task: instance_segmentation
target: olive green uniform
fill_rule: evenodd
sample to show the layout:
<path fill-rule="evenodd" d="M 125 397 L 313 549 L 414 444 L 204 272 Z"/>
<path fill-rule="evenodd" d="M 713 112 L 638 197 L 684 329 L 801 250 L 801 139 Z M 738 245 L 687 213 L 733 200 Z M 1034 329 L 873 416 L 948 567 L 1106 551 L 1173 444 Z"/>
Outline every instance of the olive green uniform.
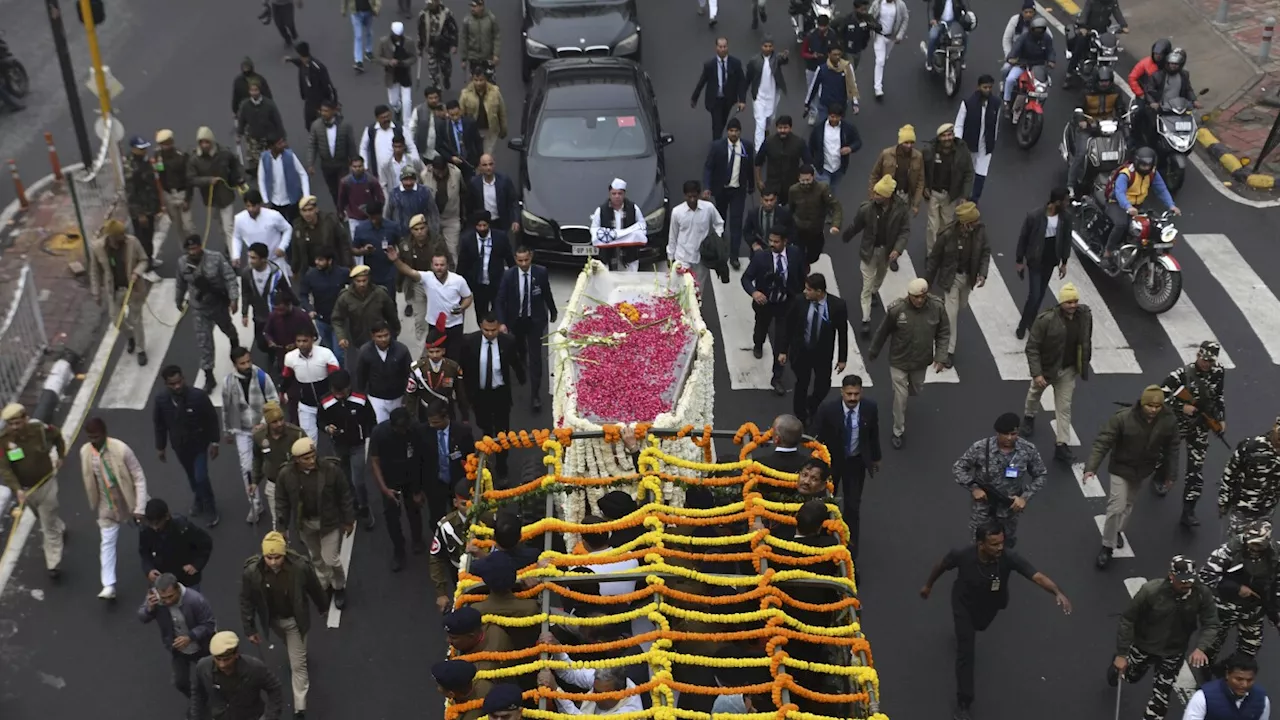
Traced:
<path fill-rule="evenodd" d="M 66 447 L 61 432 L 56 426 L 30 418 L 25 424 L 6 427 L 0 437 L 5 452 L 0 461 L 0 480 L 15 493 L 25 494 L 25 505 L 33 510 L 40 523 L 43 539 L 43 549 L 47 569 L 55 571 L 61 564 L 65 526 L 58 513 L 58 488 L 56 472 L 49 452 L 56 448 L 59 460 L 66 457 Z"/>
<path fill-rule="evenodd" d="M 272 437 L 269 428 L 265 427 L 255 430 L 252 436 L 253 449 L 252 478 L 253 485 L 261 489 L 266 499 L 266 505 L 272 521 L 272 530 L 276 529 L 277 519 L 275 511 L 276 480 L 281 470 L 291 460 L 291 449 L 294 442 L 308 436 L 299 426 L 286 422 L 279 437 Z M 253 494 L 256 499 L 256 489 Z"/>

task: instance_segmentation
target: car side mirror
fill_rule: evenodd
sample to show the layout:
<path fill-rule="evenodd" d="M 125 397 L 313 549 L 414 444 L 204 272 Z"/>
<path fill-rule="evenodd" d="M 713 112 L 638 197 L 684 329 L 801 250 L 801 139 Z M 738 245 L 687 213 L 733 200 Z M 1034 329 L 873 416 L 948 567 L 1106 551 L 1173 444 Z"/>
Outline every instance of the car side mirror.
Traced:
<path fill-rule="evenodd" d="M 673 134 L 665 132 L 661 132 L 659 136 L 660 145 L 664 146 L 664 147 L 673 143 L 675 139 Z"/>
<path fill-rule="evenodd" d="M 513 137 L 507 142 L 509 149 L 518 152 L 525 152 L 525 143 L 523 137 Z"/>

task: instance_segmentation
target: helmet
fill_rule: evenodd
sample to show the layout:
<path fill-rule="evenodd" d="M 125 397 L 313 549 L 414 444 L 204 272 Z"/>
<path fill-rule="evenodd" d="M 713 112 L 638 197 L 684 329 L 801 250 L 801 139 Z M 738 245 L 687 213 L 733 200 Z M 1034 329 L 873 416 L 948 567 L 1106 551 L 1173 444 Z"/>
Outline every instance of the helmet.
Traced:
<path fill-rule="evenodd" d="M 1134 154 L 1134 162 L 1135 168 L 1139 174 L 1146 175 L 1152 172 L 1157 161 L 1157 157 L 1155 151 L 1149 147 L 1140 147 Z"/>
<path fill-rule="evenodd" d="M 1164 61 L 1166 65 L 1178 65 L 1180 68 L 1185 66 L 1187 55 L 1186 51 L 1181 48 L 1175 48 L 1165 56 Z"/>
<path fill-rule="evenodd" d="M 1103 67 L 1098 69 L 1096 76 L 1097 81 L 1101 83 L 1105 82 L 1109 83 L 1114 81 L 1114 71 L 1109 67 Z"/>
<path fill-rule="evenodd" d="M 1156 41 L 1151 48 L 1151 57 L 1154 62 L 1161 62 L 1163 59 L 1173 49 L 1170 39 L 1163 38 Z"/>
<path fill-rule="evenodd" d="M 1033 30 L 1040 30 L 1042 33 L 1047 31 L 1048 23 L 1046 19 L 1040 15 L 1031 20 L 1030 27 Z"/>
<path fill-rule="evenodd" d="M 976 14 L 972 11 L 966 11 L 961 15 L 960 20 L 961 25 L 967 32 L 971 32 L 976 29 L 977 23 L 977 19 Z"/>

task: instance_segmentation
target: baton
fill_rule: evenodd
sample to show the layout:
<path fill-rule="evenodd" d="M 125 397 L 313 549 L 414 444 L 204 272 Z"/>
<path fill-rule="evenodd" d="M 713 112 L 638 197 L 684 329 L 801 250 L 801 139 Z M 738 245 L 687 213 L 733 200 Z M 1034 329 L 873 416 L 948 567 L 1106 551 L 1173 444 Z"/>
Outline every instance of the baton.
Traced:
<path fill-rule="evenodd" d="M 1114 716 L 1115 720 L 1119 720 L 1120 716 L 1121 698 L 1121 692 L 1125 681 L 1124 676 L 1125 672 L 1121 672 L 1117 687 L 1115 711 L 1115 715 Z"/>
<path fill-rule="evenodd" d="M 420 82 L 422 74 L 422 55 L 419 53 L 417 61 L 416 77 Z"/>

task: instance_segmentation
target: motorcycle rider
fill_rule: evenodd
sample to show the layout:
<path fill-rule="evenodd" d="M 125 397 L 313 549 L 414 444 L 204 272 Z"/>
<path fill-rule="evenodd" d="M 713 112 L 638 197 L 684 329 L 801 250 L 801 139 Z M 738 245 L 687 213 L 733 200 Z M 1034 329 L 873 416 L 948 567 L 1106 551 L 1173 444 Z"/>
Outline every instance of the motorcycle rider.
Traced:
<path fill-rule="evenodd" d="M 1117 169 L 1112 177 L 1110 191 L 1105 211 L 1113 226 L 1109 235 L 1103 255 L 1104 264 L 1110 264 L 1112 252 L 1117 248 L 1127 232 L 1130 218 L 1138 215 L 1149 194 L 1153 191 L 1164 205 L 1176 215 L 1180 216 L 1181 212 L 1174 202 L 1161 176 L 1155 169 L 1156 152 L 1148 147 L 1141 147 L 1134 153 L 1133 160 Z"/>
<path fill-rule="evenodd" d="M 1120 93 L 1114 82 L 1114 71 L 1108 67 L 1102 67 L 1086 86 L 1081 110 L 1073 116 L 1074 127 L 1070 136 L 1068 176 L 1068 188 L 1074 197 L 1083 189 L 1080 187 L 1086 167 L 1086 159 L 1089 139 L 1098 133 L 1100 120 L 1118 119 L 1119 113 Z"/>
<path fill-rule="evenodd" d="M 1109 32 L 1113 17 L 1116 23 L 1120 25 L 1120 33 L 1128 33 L 1128 25 L 1119 6 L 1119 0 L 1088 0 L 1077 16 L 1076 32 L 1067 39 L 1069 58 L 1066 75 L 1070 77 L 1077 73 L 1081 61 L 1088 53 L 1090 46 L 1090 32 L 1095 31 L 1100 34 Z"/>
<path fill-rule="evenodd" d="M 940 39 L 946 33 L 951 22 L 957 21 L 961 23 L 964 34 L 964 42 L 963 49 L 967 52 L 969 24 L 968 16 L 969 10 L 964 0 L 928 0 L 930 26 L 925 53 L 925 66 L 927 71 L 933 71 L 932 61 Z M 962 54 L 962 68 L 966 67 Z"/>
<path fill-rule="evenodd" d="M 1029 23 L 1029 31 L 1019 37 L 1007 59 L 1010 69 L 1004 81 L 1004 97 L 1007 112 L 1012 109 L 1013 96 L 1018 80 L 1027 69 L 1046 64 L 1051 69 L 1055 67 L 1057 56 L 1051 37 L 1048 33 L 1048 21 L 1043 17 L 1036 17 Z"/>
<path fill-rule="evenodd" d="M 1141 98 L 1144 94 L 1143 84 L 1147 77 L 1156 72 L 1161 66 L 1165 57 L 1173 49 L 1170 39 L 1162 38 L 1153 43 L 1149 57 L 1144 58 L 1137 63 L 1128 76 L 1128 83 L 1136 98 Z"/>
<path fill-rule="evenodd" d="M 1156 136 L 1155 121 L 1160 109 L 1177 97 L 1185 98 L 1196 108 L 1200 107 L 1195 91 L 1191 84 L 1189 74 L 1185 69 L 1187 54 L 1182 48 L 1175 48 L 1165 56 L 1163 66 L 1146 77 L 1143 86 L 1143 97 L 1147 105 L 1143 109 L 1141 126 L 1149 139 L 1154 140 Z"/>
<path fill-rule="evenodd" d="M 1005 58 L 1011 54 L 1015 43 L 1029 28 L 1031 22 L 1038 14 L 1034 0 L 1023 0 L 1022 9 L 1010 18 L 1003 33 L 1002 46 Z M 1002 68 L 1002 73 L 1007 73 L 1009 68 L 1007 64 Z"/>

